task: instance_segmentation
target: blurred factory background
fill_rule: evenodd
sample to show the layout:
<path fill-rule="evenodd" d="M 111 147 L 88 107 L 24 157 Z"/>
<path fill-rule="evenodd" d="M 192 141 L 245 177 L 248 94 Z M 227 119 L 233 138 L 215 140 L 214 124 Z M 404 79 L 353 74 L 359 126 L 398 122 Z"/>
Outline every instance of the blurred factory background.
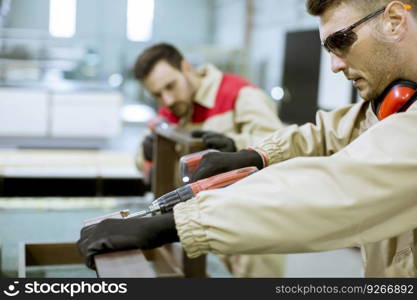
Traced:
<path fill-rule="evenodd" d="M 79 173 L 81 160 L 91 164 L 91 158 L 83 152 L 72 152 L 64 168 L 50 164 L 51 157 L 59 158 L 57 152 L 45 152 L 41 160 L 31 152 L 26 152 L 24 161 L 16 157 L 16 150 L 48 149 L 114 151 L 131 155 L 136 151 L 148 121 L 155 113 L 154 103 L 133 77 L 132 70 L 135 59 L 144 48 L 157 42 L 168 42 L 178 46 L 194 66 L 210 61 L 222 70 L 242 75 L 266 91 L 277 104 L 280 118 L 288 124 L 313 121 L 317 108 L 332 109 L 357 100 L 350 84 L 340 75 L 330 73 L 328 56 L 321 50 L 318 32 L 318 20 L 305 13 L 304 0 L 62 0 L 0 0 L 0 143 L 2 174 L 17 175 L 23 170 L 37 177 L 40 166 L 49 167 L 43 172 Z M 7 197 L 0 198 L 0 243 L 2 247 L 2 275 L 15 276 L 17 260 L 14 249 L 21 240 L 39 240 L 76 239 L 83 218 L 137 203 L 126 198 L 117 201 L 112 198 L 77 200 L 53 198 L 30 198 L 30 192 L 19 191 L 25 198 Z M 287 276 L 360 276 L 360 263 L 357 253 L 347 250 L 328 254 L 291 255 L 288 261 Z M 132 164 L 132 169 L 121 167 L 116 172 L 126 172 L 139 178 Z M 345 269 L 332 265 L 331 256 L 335 261 L 346 260 Z M 214 266 L 214 275 L 228 275 Z"/>
<path fill-rule="evenodd" d="M 179 0 L 122 0 L 118 1 L 102 0 L 77 1 L 73 0 L 1 0 L 0 63 L 0 134 L 2 146 L 34 147 L 38 146 L 71 147 L 103 147 L 112 139 L 120 135 L 126 125 L 132 122 L 145 123 L 153 114 L 151 101 L 132 77 L 132 67 L 137 56 L 144 48 L 156 42 L 167 41 L 177 45 L 194 65 L 210 61 L 224 71 L 233 72 L 244 76 L 271 94 L 276 101 L 285 100 L 281 112 L 281 118 L 288 123 L 312 121 L 317 107 L 330 109 L 349 102 L 351 90 L 348 83 L 329 73 L 325 55 L 322 63 L 317 30 L 317 20 L 305 13 L 304 0 L 275 1 L 271 0 L 197 0 L 193 1 Z M 346 89 L 346 99 L 332 97 L 332 90 Z"/>

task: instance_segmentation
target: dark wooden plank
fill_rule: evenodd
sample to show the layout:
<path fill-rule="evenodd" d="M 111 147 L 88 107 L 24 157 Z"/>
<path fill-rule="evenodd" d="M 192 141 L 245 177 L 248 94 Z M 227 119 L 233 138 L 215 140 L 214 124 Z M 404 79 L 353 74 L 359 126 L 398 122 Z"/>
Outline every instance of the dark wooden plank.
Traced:
<path fill-rule="evenodd" d="M 46 243 L 42 244 L 26 244 L 25 247 L 26 262 L 26 266 L 51 265 L 80 264 L 84 264 L 84 259 L 80 254 L 78 249 L 75 243 Z"/>
<path fill-rule="evenodd" d="M 180 157 L 187 154 L 200 151 L 206 149 L 200 138 L 199 140 L 191 137 L 189 132 L 182 129 L 168 127 L 166 128 L 158 128 L 155 135 L 154 146 L 156 150 L 154 158 L 155 169 L 153 191 L 156 198 L 178 187 L 176 180 L 176 175 L 178 175 L 178 162 Z M 196 259 L 189 259 L 183 251 L 174 245 L 167 245 L 164 249 L 176 258 L 177 263 L 181 265 L 184 273 L 185 277 L 206 277 L 206 256 L 202 256 Z"/>
<path fill-rule="evenodd" d="M 157 134 L 154 139 L 154 156 L 153 163 L 154 161 L 153 181 L 152 188 L 155 198 L 159 197 L 175 189 L 176 187 L 174 182 L 175 172 L 175 167 L 177 163 L 178 159 L 175 148 L 175 143 L 168 139 L 164 137 Z"/>
<path fill-rule="evenodd" d="M 181 246 L 181 244 L 176 243 L 174 244 L 169 244 L 164 246 L 173 258 L 177 264 L 181 266 L 183 272 L 185 277 L 190 278 L 203 278 L 207 277 L 206 268 L 206 255 L 203 255 L 197 258 L 193 259 L 188 258 L 185 252 Z"/>
<path fill-rule="evenodd" d="M 84 264 L 84 258 L 81 256 L 75 243 L 67 242 L 69 243 L 36 243 L 30 244 L 20 243 L 19 245 L 18 278 L 26 278 L 26 268 L 29 266 L 63 265 L 72 264 Z"/>
<path fill-rule="evenodd" d="M 188 257 L 184 251 L 183 252 L 183 271 L 186 277 L 191 278 L 203 278 L 207 277 L 206 268 L 206 255 L 202 255 L 196 258 L 192 259 L 188 258 Z"/>

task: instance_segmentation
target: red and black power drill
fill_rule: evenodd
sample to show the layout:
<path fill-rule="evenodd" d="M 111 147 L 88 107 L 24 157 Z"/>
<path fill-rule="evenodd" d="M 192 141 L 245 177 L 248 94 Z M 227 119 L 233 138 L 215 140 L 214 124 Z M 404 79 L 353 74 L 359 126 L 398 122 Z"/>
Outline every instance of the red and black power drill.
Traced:
<path fill-rule="evenodd" d="M 125 219 L 135 217 L 142 217 L 148 215 L 154 215 L 167 213 L 172 211 L 174 206 L 180 202 L 184 202 L 196 196 L 199 192 L 213 189 L 222 188 L 232 184 L 258 171 L 257 167 L 245 167 L 209 177 L 195 182 L 187 184 L 172 191 L 154 200 L 147 209 L 134 213 L 130 214 L 128 210 L 125 210 L 99 217 L 86 220 L 84 222 L 86 226 L 97 223 L 107 218 L 117 218 Z M 204 154 L 207 153 L 207 149 L 206 151 L 199 152 L 184 156 L 180 159 L 181 175 L 182 178 L 190 176 L 198 167 Z"/>
<path fill-rule="evenodd" d="M 176 204 L 186 201 L 196 196 L 199 192 L 214 189 L 225 187 L 234 183 L 258 171 L 257 167 L 246 167 L 243 168 L 216 175 L 186 185 L 178 188 L 154 200 L 147 209 L 128 215 L 127 218 L 161 214 L 171 212 Z"/>

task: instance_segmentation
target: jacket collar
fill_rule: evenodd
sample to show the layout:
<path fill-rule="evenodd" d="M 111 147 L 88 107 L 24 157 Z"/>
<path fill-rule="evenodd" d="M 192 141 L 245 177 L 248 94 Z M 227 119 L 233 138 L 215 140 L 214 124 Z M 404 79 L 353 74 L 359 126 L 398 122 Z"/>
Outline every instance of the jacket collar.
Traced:
<path fill-rule="evenodd" d="M 194 102 L 195 102 L 207 108 L 212 108 L 215 104 L 217 92 L 221 82 L 223 75 L 221 71 L 211 64 L 205 64 L 197 69 L 197 74 L 202 77 L 201 85 L 197 91 L 195 97 Z"/>

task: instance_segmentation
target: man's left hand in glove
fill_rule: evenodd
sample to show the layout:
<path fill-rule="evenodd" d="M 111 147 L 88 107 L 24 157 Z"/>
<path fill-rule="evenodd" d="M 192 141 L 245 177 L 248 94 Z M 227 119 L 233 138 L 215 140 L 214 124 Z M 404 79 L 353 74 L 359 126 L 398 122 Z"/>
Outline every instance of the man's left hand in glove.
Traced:
<path fill-rule="evenodd" d="M 193 137 L 198 138 L 202 138 L 203 142 L 207 147 L 208 148 L 212 149 L 216 149 L 222 152 L 236 152 L 237 150 L 234 140 L 228 137 L 223 134 L 211 131 L 195 130 L 191 132 L 192 136 Z"/>
<path fill-rule="evenodd" d="M 120 250 L 135 249 L 150 249 L 159 247 L 165 244 L 179 241 L 179 239 L 175 225 L 174 217 L 172 213 L 165 214 L 152 217 L 124 219 L 107 219 L 97 224 L 84 227 L 81 231 L 77 245 L 81 253 L 86 259 L 86 265 L 90 268 L 95 269 L 94 255 L 109 252 Z"/>

